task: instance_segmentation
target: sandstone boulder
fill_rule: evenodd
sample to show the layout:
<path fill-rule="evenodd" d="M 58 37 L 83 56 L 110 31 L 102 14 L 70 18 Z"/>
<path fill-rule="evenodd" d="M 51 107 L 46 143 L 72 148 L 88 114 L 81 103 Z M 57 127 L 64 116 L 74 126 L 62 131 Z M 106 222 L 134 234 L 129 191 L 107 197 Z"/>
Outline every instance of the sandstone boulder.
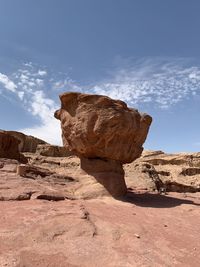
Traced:
<path fill-rule="evenodd" d="M 128 108 L 126 104 L 119 100 L 114 100 L 108 97 L 99 95 L 93 95 L 77 93 L 65 93 L 60 96 L 61 104 L 61 109 L 55 112 L 55 117 L 61 121 L 63 143 L 66 148 L 81 159 L 81 167 L 83 184 L 74 192 L 83 198 L 90 198 L 90 195 L 102 196 L 109 194 L 115 197 L 119 197 L 125 194 L 127 190 L 124 178 L 124 172 L 122 164 L 131 162 L 141 155 L 143 148 L 142 146 L 146 138 L 152 119 L 148 114 L 141 114 L 135 109 Z M 93 188 L 92 192 L 88 192 L 88 187 Z"/>
<path fill-rule="evenodd" d="M 126 104 L 119 100 L 114 100 L 108 97 L 99 95 L 93 95 L 77 93 L 65 93 L 60 95 L 61 105 L 61 109 L 55 112 L 55 117 L 61 121 L 63 142 L 65 147 L 79 156 L 87 158 L 102 158 L 115 160 L 123 163 L 127 163 L 131 162 L 140 156 L 143 150 L 142 146 L 146 138 L 152 119 L 148 114 L 140 114 L 136 109 L 128 108 Z"/>

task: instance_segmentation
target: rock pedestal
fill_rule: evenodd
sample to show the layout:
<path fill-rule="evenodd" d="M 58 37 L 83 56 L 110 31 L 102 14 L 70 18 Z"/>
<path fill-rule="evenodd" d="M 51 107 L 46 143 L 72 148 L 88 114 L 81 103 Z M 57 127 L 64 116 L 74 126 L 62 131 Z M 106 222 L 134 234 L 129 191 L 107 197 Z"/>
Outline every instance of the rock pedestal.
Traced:
<path fill-rule="evenodd" d="M 61 105 L 61 109 L 55 112 L 55 117 L 61 121 L 63 143 L 66 148 L 81 159 L 81 167 L 83 171 L 98 181 L 104 188 L 108 192 L 114 196 L 119 196 L 124 195 L 126 188 L 122 164 L 131 162 L 141 155 L 143 148 L 142 146 L 146 138 L 152 119 L 148 114 L 140 114 L 136 109 L 128 108 L 125 102 L 118 100 L 114 100 L 108 97 L 99 95 L 93 95 L 77 93 L 65 93 L 60 95 Z"/>
<path fill-rule="evenodd" d="M 90 187 L 90 191 L 94 191 L 88 193 L 88 188 L 84 188 L 83 186 L 81 191 L 80 189 L 79 191 L 79 195 L 82 192 L 86 191 L 85 194 L 89 196 L 89 193 L 94 194 L 96 194 L 101 191 L 101 195 L 107 195 L 107 193 L 111 195 L 116 198 L 126 194 L 127 189 L 126 186 L 124 178 L 124 171 L 121 163 L 113 160 L 105 159 L 91 159 L 83 158 L 83 156 L 80 160 L 81 164 L 80 165 L 82 172 L 83 175 L 87 176 L 87 179 L 90 180 L 92 186 Z"/>

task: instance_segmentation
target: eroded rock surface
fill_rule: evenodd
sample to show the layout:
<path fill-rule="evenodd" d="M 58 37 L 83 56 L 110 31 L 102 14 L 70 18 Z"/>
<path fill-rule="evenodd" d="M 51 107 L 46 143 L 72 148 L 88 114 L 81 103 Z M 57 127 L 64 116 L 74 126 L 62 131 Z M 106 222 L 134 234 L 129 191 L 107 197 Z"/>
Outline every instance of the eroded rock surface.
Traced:
<path fill-rule="evenodd" d="M 2 130 L 0 131 L 8 134 L 14 137 L 19 141 L 18 144 L 19 152 L 28 152 L 35 153 L 36 151 L 37 145 L 42 144 L 47 144 L 46 142 L 38 138 L 32 136 L 26 135 L 20 132 L 14 131 L 4 131 Z"/>
<path fill-rule="evenodd" d="M 124 172 L 122 166 L 123 163 L 131 162 L 140 156 L 143 149 L 142 146 L 146 138 L 152 119 L 148 114 L 141 114 L 135 109 L 128 108 L 126 104 L 119 100 L 114 100 L 108 97 L 99 95 L 92 95 L 77 93 L 65 93 L 60 96 L 61 104 L 61 109 L 55 112 L 55 117 L 61 121 L 63 143 L 66 148 L 81 158 L 81 169 L 93 180 L 95 179 L 104 190 L 106 189 L 112 196 L 117 197 L 124 195 L 126 192 L 126 187 L 124 179 Z"/>
<path fill-rule="evenodd" d="M 40 144 L 38 145 L 37 146 L 36 153 L 43 156 L 52 157 L 67 157 L 71 155 L 72 155 L 72 153 L 68 151 L 65 147 L 58 146 L 46 144 Z"/>
<path fill-rule="evenodd" d="M 3 158 L 14 159 L 18 160 L 22 162 L 26 162 L 27 161 L 25 157 L 21 154 L 20 154 L 18 146 L 19 144 L 19 140 L 13 136 L 5 132 L 1 131 L 0 132 L 0 158 Z"/>
<path fill-rule="evenodd" d="M 191 167 L 185 164 L 183 165 L 154 165 L 148 162 L 152 156 L 146 157 L 143 156 L 130 164 L 126 164 L 123 171 L 122 167 L 112 160 L 105 161 L 94 159 L 85 159 L 80 162 L 79 158 L 75 156 L 65 157 L 48 157 L 29 153 L 25 153 L 29 161 L 25 176 L 21 176 L 17 175 L 17 170 L 20 163 L 16 160 L 12 159 L 0 159 L 0 178 L 1 176 L 0 196 L 4 199 L 21 199 L 31 197 L 26 193 L 35 192 L 32 197 L 36 196 L 36 192 L 42 195 L 55 193 L 56 192 L 62 196 L 74 198 L 89 199 L 93 199 L 111 195 L 115 196 L 124 190 L 123 194 L 126 194 L 126 185 L 129 190 L 137 191 L 140 190 L 147 192 L 151 192 L 168 193 L 174 191 L 184 193 L 200 191 L 200 176 L 198 167 Z M 167 155 L 163 153 L 160 157 L 164 156 L 166 160 Z M 124 169 L 125 171 L 125 180 L 126 184 L 124 186 Z M 197 157 L 194 164 L 198 165 Z M 145 150 L 143 155 L 148 154 Z"/>
<path fill-rule="evenodd" d="M 122 163 L 126 163 L 131 162 L 140 156 L 143 149 L 142 146 L 146 138 L 152 119 L 148 114 L 141 114 L 135 109 L 128 108 L 126 104 L 119 100 L 114 100 L 106 96 L 94 95 L 90 95 L 78 93 L 65 93 L 60 96 L 61 104 L 61 109 L 55 112 L 55 117 L 60 120 L 61 120 L 62 132 L 64 146 L 79 156 L 87 158 L 102 158 L 116 160 Z"/>
<path fill-rule="evenodd" d="M 111 195 L 114 197 L 118 197 L 126 194 L 127 190 L 126 184 L 124 178 L 124 171 L 121 163 L 114 160 L 103 159 L 93 159 L 81 158 L 80 165 L 81 170 L 79 176 L 81 176 L 80 183 L 81 181 L 81 185 L 75 193 L 78 196 L 82 198 L 91 198 L 100 196 Z"/>
<path fill-rule="evenodd" d="M 129 182 L 129 186 L 136 187 L 146 188 L 148 190 L 163 190 L 167 192 L 175 191 L 176 192 L 196 192 L 200 191 L 200 153 L 188 153 L 168 154 L 161 151 L 144 151 L 141 156 L 141 157 L 131 164 L 125 165 L 125 170 L 127 178 Z"/>
<path fill-rule="evenodd" d="M 77 181 L 69 175 L 60 174 L 52 170 L 42 167 L 31 165 L 25 164 L 21 164 L 16 160 L 4 159 L 0 159 L 0 164 L 3 165 L 0 169 L 0 201 L 17 200 L 28 200 L 32 198 L 35 199 L 35 198 L 51 200 L 62 200 L 66 198 L 73 198 L 74 194 L 72 188 Z"/>

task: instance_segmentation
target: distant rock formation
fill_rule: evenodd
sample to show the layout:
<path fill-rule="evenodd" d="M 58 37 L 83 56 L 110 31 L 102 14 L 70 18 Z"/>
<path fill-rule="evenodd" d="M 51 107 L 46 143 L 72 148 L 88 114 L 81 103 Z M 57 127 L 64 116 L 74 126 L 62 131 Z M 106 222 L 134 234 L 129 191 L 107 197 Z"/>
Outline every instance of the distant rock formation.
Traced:
<path fill-rule="evenodd" d="M 178 192 L 196 192 L 200 191 L 200 153 L 188 153 L 168 154 L 161 151 L 144 151 L 139 159 L 130 165 L 125 166 L 125 169 L 129 186 L 133 188 L 145 188 L 149 191 L 156 190 L 160 192 L 169 192 L 173 191 Z M 139 179 L 135 179 L 135 177 L 139 177 Z"/>
<path fill-rule="evenodd" d="M 26 163 L 27 161 L 27 160 L 19 151 L 19 146 L 18 148 L 19 142 L 19 140 L 13 136 L 5 132 L 0 131 L 0 158 L 16 159 L 17 160 Z"/>
<path fill-rule="evenodd" d="M 20 132 L 14 131 L 7 131 L 1 130 L 1 132 L 4 132 L 12 136 L 13 136 L 19 140 L 19 145 L 18 143 L 19 151 L 22 152 L 28 152 L 35 153 L 36 151 L 37 145 L 42 144 L 47 144 L 46 142 L 42 140 L 32 136 L 26 135 Z"/>
<path fill-rule="evenodd" d="M 51 157 L 67 157 L 72 155 L 72 153 L 68 151 L 65 147 L 58 146 L 46 144 L 40 144 L 37 146 L 36 153 L 37 154 L 38 154 L 42 156 Z"/>
<path fill-rule="evenodd" d="M 63 143 L 65 147 L 81 158 L 81 162 L 82 170 L 93 177 L 106 188 L 109 193 L 116 197 L 123 195 L 126 191 L 126 186 L 124 180 L 124 172 L 121 164 L 132 162 L 141 155 L 143 148 L 142 146 L 146 138 L 152 119 L 148 114 L 140 114 L 136 109 L 128 108 L 126 104 L 119 100 L 114 100 L 108 97 L 99 95 L 93 95 L 77 93 L 65 93 L 60 96 L 61 104 L 61 109 L 55 112 L 55 117 L 61 121 Z M 97 172 L 96 166 L 101 166 Z"/>

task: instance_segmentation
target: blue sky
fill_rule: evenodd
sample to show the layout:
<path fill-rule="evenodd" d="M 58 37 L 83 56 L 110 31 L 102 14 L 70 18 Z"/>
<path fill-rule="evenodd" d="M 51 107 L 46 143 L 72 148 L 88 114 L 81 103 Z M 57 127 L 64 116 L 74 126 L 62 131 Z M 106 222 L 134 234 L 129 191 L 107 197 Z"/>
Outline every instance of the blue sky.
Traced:
<path fill-rule="evenodd" d="M 200 36 L 199 32 L 200 24 L 200 1 L 195 0 L 62 0 L 0 0 L 0 129 L 16 130 L 37 136 L 55 144 L 61 143 L 59 122 L 53 118 L 53 113 L 60 105 L 58 95 L 66 91 L 76 91 L 103 94 L 124 100 L 130 106 L 152 115 L 153 121 L 145 146 L 146 149 L 161 150 L 168 152 L 193 151 L 200 151 Z"/>

